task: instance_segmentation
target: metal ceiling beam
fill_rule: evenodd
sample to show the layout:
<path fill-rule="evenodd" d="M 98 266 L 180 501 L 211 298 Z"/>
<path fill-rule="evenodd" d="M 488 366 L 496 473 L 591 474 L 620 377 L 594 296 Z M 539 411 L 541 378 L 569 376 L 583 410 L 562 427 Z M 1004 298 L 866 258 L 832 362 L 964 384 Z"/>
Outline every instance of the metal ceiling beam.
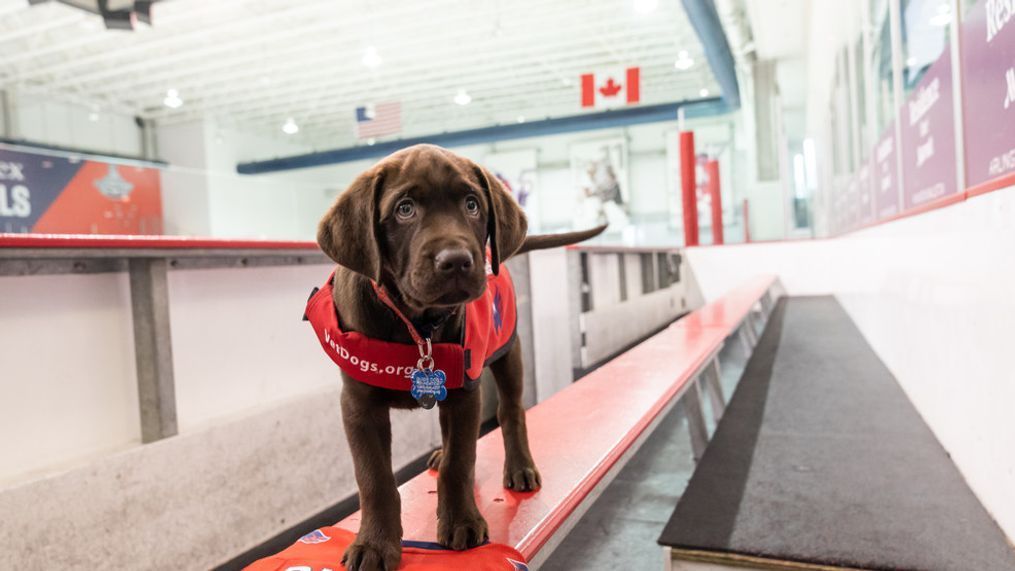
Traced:
<path fill-rule="evenodd" d="M 54 154 L 58 156 L 73 157 L 80 159 L 106 161 L 128 164 L 144 167 L 164 168 L 170 166 L 167 162 L 157 159 L 150 159 L 140 156 L 90 150 L 73 147 L 43 143 L 17 138 L 0 137 L 0 146 L 10 146 L 18 150 L 23 150 L 28 152 L 37 151 Z"/>
<path fill-rule="evenodd" d="M 687 15 L 704 48 L 706 58 L 713 73 L 723 92 L 723 100 L 732 107 L 736 108 L 740 107 L 740 99 L 739 88 L 735 67 L 735 61 L 713 0 L 682 0 Z"/>
<path fill-rule="evenodd" d="M 245 162 L 237 165 L 237 172 L 241 174 L 261 174 L 329 165 L 382 156 L 409 146 L 426 143 L 447 146 L 461 146 L 590 130 L 612 128 L 648 123 L 676 120 L 679 108 L 684 107 L 686 117 L 694 118 L 718 115 L 734 110 L 720 97 L 700 100 L 633 107 L 596 113 L 548 119 L 517 124 L 498 125 L 454 132 L 407 138 L 378 144 L 349 147 L 260 161 Z"/>
<path fill-rule="evenodd" d="M 341 74 L 315 81 L 313 90 L 308 90 L 305 85 L 294 82 L 291 86 L 270 88 L 264 93 L 257 87 L 247 86 L 247 93 L 228 98 L 218 95 L 214 98 L 202 92 L 199 100 L 190 102 L 203 112 L 212 113 L 223 110 L 236 116 L 270 110 L 289 115 L 295 113 L 303 103 L 324 96 L 326 101 L 344 101 L 349 103 L 341 109 L 351 113 L 357 104 L 390 100 L 402 101 L 404 108 L 408 103 L 440 100 L 449 103 L 455 92 L 448 89 L 455 76 L 435 73 L 431 76 L 435 84 L 431 87 L 415 89 L 407 96 L 400 94 L 394 86 L 349 85 Z M 512 78 L 509 90 L 497 91 L 493 85 L 494 76 L 466 77 L 457 85 L 469 91 L 474 98 L 483 99 L 499 96 L 516 98 L 518 93 L 525 93 L 527 89 L 562 93 L 576 100 L 579 88 L 575 85 L 566 87 L 556 83 L 538 69 L 539 76 L 528 75 Z M 667 71 L 662 78 L 653 77 L 653 88 L 666 83 L 683 84 L 689 93 L 695 93 L 702 87 L 709 87 L 709 77 L 696 72 L 686 72 L 679 76 L 669 72 L 668 59 L 659 58 L 655 61 L 646 56 L 641 63 L 654 65 Z M 143 113 L 153 118 L 163 119 L 182 114 L 180 110 L 158 108 L 155 112 Z M 643 65 L 643 84 L 647 86 L 651 72 Z M 316 104 L 311 107 L 316 113 L 321 111 L 321 106 Z M 676 95 L 671 93 L 667 99 Z"/>

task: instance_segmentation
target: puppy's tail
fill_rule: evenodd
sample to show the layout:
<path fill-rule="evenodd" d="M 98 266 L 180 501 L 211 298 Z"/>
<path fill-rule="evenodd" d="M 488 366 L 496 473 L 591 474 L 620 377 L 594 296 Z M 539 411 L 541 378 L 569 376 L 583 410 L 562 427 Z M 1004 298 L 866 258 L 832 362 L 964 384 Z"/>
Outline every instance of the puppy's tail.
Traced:
<path fill-rule="evenodd" d="M 531 235 L 526 237 L 521 247 L 514 255 L 519 255 L 528 251 L 546 249 L 570 245 L 592 238 L 602 233 L 607 227 L 607 225 L 603 225 L 590 229 L 581 231 L 551 234 L 537 235 Z"/>

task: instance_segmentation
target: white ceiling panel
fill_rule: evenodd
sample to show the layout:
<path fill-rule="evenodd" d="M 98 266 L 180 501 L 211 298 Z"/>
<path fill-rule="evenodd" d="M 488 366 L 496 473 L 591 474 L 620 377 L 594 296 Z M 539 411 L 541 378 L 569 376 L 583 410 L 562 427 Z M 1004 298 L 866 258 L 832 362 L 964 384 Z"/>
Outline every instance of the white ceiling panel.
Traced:
<path fill-rule="evenodd" d="M 579 113 L 579 74 L 615 66 L 642 66 L 642 104 L 697 99 L 702 88 L 717 96 L 719 91 L 679 0 L 661 0 L 652 14 L 636 14 L 631 0 L 499 0 L 365 1 L 305 0 L 170 0 L 154 5 L 154 27 L 139 25 L 135 31 L 104 30 L 99 17 L 54 2 L 29 7 L 26 0 L 0 0 L 0 89 L 10 89 L 142 116 L 166 124 L 205 118 L 272 133 L 290 116 L 301 126 L 299 137 L 306 141 L 351 144 L 355 107 L 368 102 L 401 101 L 405 136 Z M 168 90 L 176 89 L 185 104 L 173 110 L 162 104 Z M 696 63 L 690 70 L 677 71 L 673 64 L 684 49 Z M 364 52 L 373 47 L 382 63 L 372 69 L 363 64 Z M 451 99 L 463 88 L 473 97 L 471 105 L 456 106 Z"/>

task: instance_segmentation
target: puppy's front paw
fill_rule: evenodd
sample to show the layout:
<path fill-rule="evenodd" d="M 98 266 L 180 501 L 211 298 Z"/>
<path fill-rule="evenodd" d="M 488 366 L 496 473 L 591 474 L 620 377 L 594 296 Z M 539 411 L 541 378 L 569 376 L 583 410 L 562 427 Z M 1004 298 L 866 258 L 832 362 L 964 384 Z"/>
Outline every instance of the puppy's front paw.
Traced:
<path fill-rule="evenodd" d="M 398 541 L 393 542 L 361 541 L 357 540 L 347 548 L 343 556 L 342 563 L 348 571 L 395 571 L 399 565 L 401 556 L 401 547 Z"/>
<path fill-rule="evenodd" d="M 506 463 L 504 469 L 503 485 L 506 488 L 521 492 L 530 491 L 535 491 L 541 488 L 542 482 L 540 473 L 533 463 L 529 462 L 518 462 L 516 463 Z"/>
<path fill-rule="evenodd" d="M 456 517 L 452 516 L 446 516 L 439 519 L 438 526 L 438 543 L 459 551 L 480 545 L 488 539 L 488 528 L 485 519 L 477 513 L 473 515 Z"/>

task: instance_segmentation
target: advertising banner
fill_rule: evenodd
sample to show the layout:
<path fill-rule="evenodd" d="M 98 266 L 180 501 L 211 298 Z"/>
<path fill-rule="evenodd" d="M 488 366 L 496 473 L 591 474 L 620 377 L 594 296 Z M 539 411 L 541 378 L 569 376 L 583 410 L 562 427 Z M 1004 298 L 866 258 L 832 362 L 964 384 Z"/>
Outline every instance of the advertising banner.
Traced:
<path fill-rule="evenodd" d="M 905 182 L 904 201 L 904 211 L 925 204 L 957 192 L 955 164 L 955 131 L 953 105 L 952 69 L 950 52 L 946 49 L 936 62 L 932 64 L 908 98 L 900 115 L 902 140 L 903 178 Z"/>
<path fill-rule="evenodd" d="M 875 205 L 878 221 L 900 214 L 900 197 L 898 187 L 898 180 L 896 156 L 896 143 L 894 124 L 890 124 L 886 129 L 882 137 L 875 145 L 873 159 L 872 184 L 874 188 L 875 200 Z"/>
<path fill-rule="evenodd" d="M 162 211 L 159 172 L 155 168 L 119 165 L 98 161 L 44 155 L 0 148 L 0 232 L 22 233 L 139 234 L 160 234 L 162 230 Z"/>
<path fill-rule="evenodd" d="M 1015 100 L 1015 14 L 1009 1 L 981 0 L 964 15 L 961 31 L 963 72 L 962 83 L 964 96 L 965 148 L 968 186 L 975 186 L 996 178 L 1015 172 Z"/>

